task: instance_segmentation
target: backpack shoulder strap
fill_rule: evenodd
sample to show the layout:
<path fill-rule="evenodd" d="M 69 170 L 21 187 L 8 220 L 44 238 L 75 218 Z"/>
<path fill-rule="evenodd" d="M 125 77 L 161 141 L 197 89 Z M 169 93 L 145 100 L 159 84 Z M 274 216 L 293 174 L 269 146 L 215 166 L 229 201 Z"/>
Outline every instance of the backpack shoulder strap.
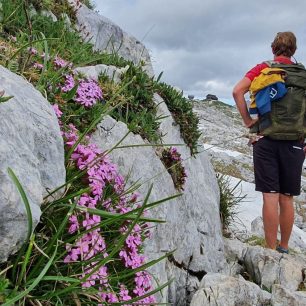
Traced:
<path fill-rule="evenodd" d="M 272 67 L 272 66 L 280 63 L 272 60 L 270 60 L 262 62 L 267 65 L 269 66 L 267 67 Z"/>
<path fill-rule="evenodd" d="M 262 62 L 267 65 L 270 68 L 274 66 L 276 66 L 280 68 L 284 68 L 289 67 L 293 68 L 293 67 L 306 70 L 304 65 L 301 63 L 299 63 L 295 62 L 297 63 L 287 64 L 283 64 L 279 62 L 273 60 L 270 60 Z"/>

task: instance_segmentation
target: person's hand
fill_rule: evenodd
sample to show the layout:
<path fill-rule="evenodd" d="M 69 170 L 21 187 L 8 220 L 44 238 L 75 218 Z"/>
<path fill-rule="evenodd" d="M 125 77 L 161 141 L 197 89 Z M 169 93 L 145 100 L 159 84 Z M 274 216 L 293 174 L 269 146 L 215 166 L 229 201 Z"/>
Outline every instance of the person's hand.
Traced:
<path fill-rule="evenodd" d="M 258 118 L 255 119 L 251 118 L 246 122 L 245 121 L 245 126 L 248 128 L 250 128 L 256 124 L 258 120 Z"/>

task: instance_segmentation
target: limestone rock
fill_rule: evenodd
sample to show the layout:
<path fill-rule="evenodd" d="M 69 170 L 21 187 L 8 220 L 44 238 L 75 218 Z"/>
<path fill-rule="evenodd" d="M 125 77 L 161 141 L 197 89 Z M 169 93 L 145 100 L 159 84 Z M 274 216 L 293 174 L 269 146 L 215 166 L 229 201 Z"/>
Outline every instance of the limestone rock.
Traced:
<path fill-rule="evenodd" d="M 224 258 L 223 243 L 219 213 L 219 200 L 218 187 L 214 172 L 210 163 L 205 153 L 201 153 L 194 157 L 190 157 L 190 150 L 186 145 L 181 137 L 179 127 L 174 121 L 170 112 L 160 96 L 156 94 L 154 97 L 158 111 L 158 115 L 167 117 L 161 123 L 160 128 L 164 144 L 180 144 L 177 148 L 184 160 L 183 164 L 188 176 L 185 187 L 184 193 L 182 197 L 185 205 L 189 205 L 190 215 L 185 217 L 185 221 L 189 219 L 193 221 L 195 226 L 189 224 L 188 228 L 192 229 L 203 242 L 201 247 L 195 245 L 192 241 L 194 238 L 192 232 L 188 233 L 191 236 L 187 240 L 183 237 L 182 243 L 186 243 L 183 249 L 183 246 L 176 252 L 175 257 L 178 262 L 182 262 L 192 270 L 197 271 L 215 272 L 219 271 L 224 264 Z M 209 256 L 214 249 L 214 260 Z M 215 258 L 222 260 L 217 265 Z M 193 256 L 191 263 L 188 257 Z M 196 247 L 193 251 L 191 246 Z"/>
<path fill-rule="evenodd" d="M 299 306 L 305 306 L 306 304 L 306 292 L 304 291 L 297 291 L 293 292 L 279 285 L 273 285 L 272 289 L 272 293 L 271 304 L 274 306 L 282 306 L 286 305 Z"/>
<path fill-rule="evenodd" d="M 306 260 L 298 256 L 289 255 L 285 254 L 281 254 L 273 250 L 263 248 L 256 246 L 252 247 L 248 247 L 245 257 L 244 262 L 246 269 L 254 281 L 263 288 L 271 289 L 273 284 L 279 284 L 286 288 L 294 291 L 297 290 L 303 279 L 303 270 L 306 266 Z"/>
<path fill-rule="evenodd" d="M 150 259 L 155 259 L 176 248 L 173 258 L 173 262 L 164 261 L 152 267 L 152 271 L 161 283 L 172 278 L 171 271 L 171 264 L 182 269 L 182 275 L 178 275 L 176 269 L 175 275 L 180 281 L 169 288 L 169 292 L 164 291 L 164 295 L 158 301 L 168 302 L 168 296 L 175 297 L 174 304 L 185 297 L 179 294 L 179 283 L 184 283 L 183 279 L 187 280 L 187 275 L 194 273 L 199 274 L 209 271 L 218 272 L 222 270 L 226 264 L 224 255 L 218 204 L 219 194 L 215 174 L 205 153 L 195 158 L 190 158 L 189 149 L 182 146 L 178 148 L 183 158 L 187 158 L 184 163 L 188 176 L 184 194 L 180 197 L 163 204 L 150 212 L 151 216 L 167 221 L 166 223 L 157 225 L 153 233 L 152 239 L 148 240 L 144 250 Z M 146 146 L 112 150 L 110 155 L 113 161 L 118 164 L 120 172 L 124 175 L 129 174 L 129 185 L 137 182 L 144 183 L 140 190 L 143 197 L 152 182 L 153 186 L 150 202 L 156 201 L 178 193 L 174 186 L 172 179 L 152 147 Z M 107 117 L 98 126 L 91 140 L 105 150 L 114 146 L 128 131 L 126 125 Z M 168 130 L 164 143 L 183 143 L 177 126 L 173 125 L 172 117 L 169 117 L 170 121 L 163 121 L 161 127 L 162 131 Z M 130 133 L 120 145 L 147 145 L 139 135 L 134 135 Z"/>
<path fill-rule="evenodd" d="M 54 22 L 58 21 L 57 20 L 57 17 L 50 11 L 46 10 L 42 10 L 40 13 L 41 15 L 49 18 Z"/>
<path fill-rule="evenodd" d="M 168 291 L 169 293 L 167 302 L 171 305 L 181 306 L 190 305 L 191 300 L 196 291 L 198 290 L 200 282 L 198 277 L 189 274 L 189 272 L 177 267 L 171 263 L 168 262 L 166 265 L 166 271 L 170 278 L 172 277 L 176 280 L 170 284 Z"/>
<path fill-rule="evenodd" d="M 238 260 L 236 261 L 241 261 L 243 260 L 246 253 L 247 249 L 248 246 L 244 243 L 237 239 L 230 239 L 224 238 L 224 247 L 226 255 L 226 258 L 232 260 L 230 261 Z"/>
<path fill-rule="evenodd" d="M 262 290 L 255 284 L 245 280 L 241 277 L 237 278 L 216 273 L 208 273 L 203 279 L 200 284 L 200 288 L 193 297 L 190 306 L 215 306 L 220 305 L 225 306 L 229 306 L 244 305 L 242 306 L 268 305 L 270 298 L 270 294 Z"/>
<path fill-rule="evenodd" d="M 0 262 L 5 260 L 10 253 L 17 251 L 23 242 L 27 234 L 27 217 L 24 205 L 15 186 L 9 177 L 7 171 L 8 167 L 12 168 L 23 186 L 28 197 L 32 210 L 34 226 L 38 223 L 40 216 L 40 205 L 48 190 L 52 190 L 61 185 L 65 182 L 65 175 L 63 142 L 56 117 L 51 106 L 36 89 L 22 78 L 0 66 L 0 79 L 1 89 L 5 89 L 5 95 L 14 97 L 8 101 L 0 104 L 0 223 Z"/>
<path fill-rule="evenodd" d="M 225 269 L 224 273 L 227 275 L 233 276 L 242 275 L 245 271 L 245 269 L 242 264 L 248 245 L 242 242 L 237 239 L 230 239 L 224 238 L 224 248 L 226 256 L 226 259 L 228 264 L 227 271 Z"/>
<path fill-rule="evenodd" d="M 99 77 L 100 74 L 105 74 L 111 79 L 115 81 L 113 82 L 119 83 L 121 75 L 126 72 L 129 67 L 130 66 L 127 66 L 123 68 L 118 68 L 114 66 L 110 65 L 109 66 L 107 65 L 102 64 L 93 66 L 80 67 L 76 68 L 75 71 L 83 74 L 88 78 L 89 78 L 93 79 L 97 81 Z"/>
<path fill-rule="evenodd" d="M 142 61 L 146 64 L 144 67 L 150 76 L 153 76 L 153 69 L 148 50 L 145 47 L 140 41 L 122 30 L 119 26 L 115 24 L 110 20 L 91 10 L 76 0 L 69 0 L 69 3 L 77 7 L 77 12 L 76 14 L 78 26 L 84 39 L 90 41 L 94 46 L 95 50 L 105 51 L 108 53 L 116 53 L 126 59 L 133 62 L 137 65 Z"/>

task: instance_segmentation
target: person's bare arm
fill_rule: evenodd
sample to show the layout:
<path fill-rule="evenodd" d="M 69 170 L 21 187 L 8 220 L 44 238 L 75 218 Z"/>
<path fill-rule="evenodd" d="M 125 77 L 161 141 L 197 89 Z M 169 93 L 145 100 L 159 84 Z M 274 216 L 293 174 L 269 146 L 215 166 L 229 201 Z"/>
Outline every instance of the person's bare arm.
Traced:
<path fill-rule="evenodd" d="M 246 77 L 245 77 L 237 83 L 233 90 L 233 96 L 238 109 L 240 113 L 244 123 L 246 127 L 250 128 L 251 127 L 256 123 L 257 119 L 253 119 L 251 118 L 247 108 L 247 104 L 245 99 L 244 96 L 249 90 L 249 88 L 251 84 L 251 80 Z"/>

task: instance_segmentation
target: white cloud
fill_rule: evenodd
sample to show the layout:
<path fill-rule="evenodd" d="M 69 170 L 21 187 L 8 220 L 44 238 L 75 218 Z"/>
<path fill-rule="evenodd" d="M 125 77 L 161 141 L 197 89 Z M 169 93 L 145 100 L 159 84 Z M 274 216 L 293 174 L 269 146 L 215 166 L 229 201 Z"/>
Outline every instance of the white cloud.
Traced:
<path fill-rule="evenodd" d="M 219 99 L 226 98 L 228 98 L 228 93 L 232 91 L 233 85 L 231 82 L 225 82 L 219 79 L 214 79 L 210 80 L 202 80 L 198 81 L 193 85 L 191 87 L 189 91 L 191 92 L 194 91 L 198 93 L 201 92 L 201 96 L 202 98 L 206 97 L 207 94 L 216 94 Z M 199 94 L 196 95 L 199 96 Z"/>
<path fill-rule="evenodd" d="M 290 2 L 282 0 L 273 0 L 269 1 L 261 0 L 253 1 L 233 0 L 179 0 L 97 0 L 96 4 L 101 14 L 111 19 L 129 33 L 141 40 L 144 36 L 144 43 L 151 52 L 153 64 L 156 74 L 164 70 L 163 80 L 172 85 L 177 86 L 188 92 L 195 90 L 210 90 L 219 97 L 230 99 L 232 87 L 250 68 L 258 63 L 272 58 L 270 44 L 277 32 L 290 30 L 297 34 L 298 42 L 298 49 L 295 57 L 300 62 L 306 62 L 306 20 L 301 12 L 306 11 L 306 1 L 300 1 Z"/>

